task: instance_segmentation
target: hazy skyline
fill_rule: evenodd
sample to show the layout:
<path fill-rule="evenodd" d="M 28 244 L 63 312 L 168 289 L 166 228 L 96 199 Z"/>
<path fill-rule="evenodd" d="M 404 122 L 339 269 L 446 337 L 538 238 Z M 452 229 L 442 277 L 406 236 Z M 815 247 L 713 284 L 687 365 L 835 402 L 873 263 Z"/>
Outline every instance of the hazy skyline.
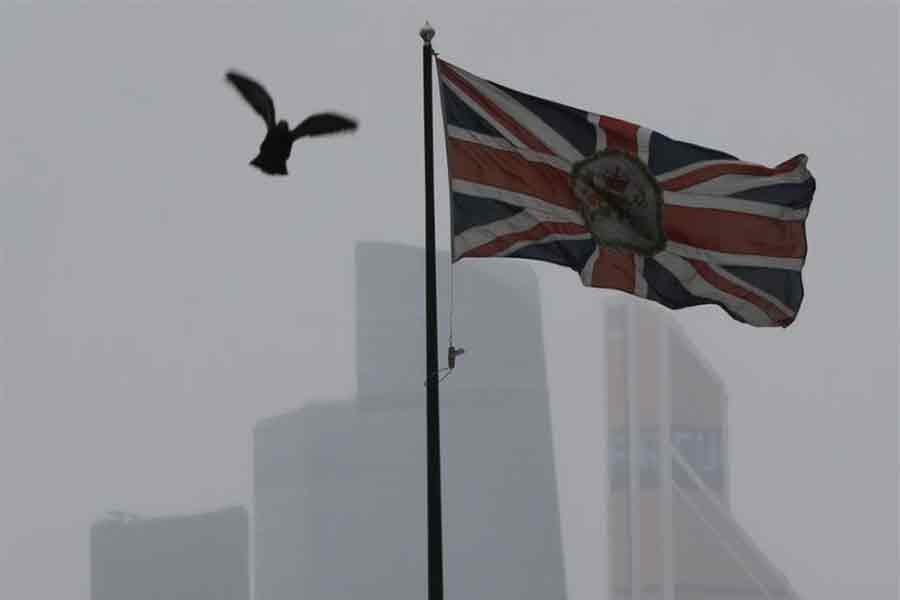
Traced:
<path fill-rule="evenodd" d="M 229 507 L 206 513 L 145 518 L 132 515 L 111 515 L 95 522 L 90 529 L 91 574 L 91 600 L 155 600 L 185 598 L 196 600 L 250 600 L 249 516 L 246 507 Z"/>
<path fill-rule="evenodd" d="M 0 12 L 0 64 L 3 68 L 5 121 L 0 138 L 0 236 L 2 247 L 0 450 L 0 597 L 89 598 L 89 525 L 109 507 L 147 514 L 197 512 L 250 501 L 252 486 L 251 427 L 261 418 L 291 410 L 313 399 L 347 401 L 356 391 L 354 252 L 359 240 L 423 244 L 420 27 L 427 18 L 436 27 L 435 49 L 453 63 L 516 89 L 640 123 L 666 134 L 770 165 L 805 152 L 818 187 L 808 220 L 809 256 L 804 272 L 806 297 L 796 322 L 785 331 L 753 329 L 734 322 L 715 308 L 688 309 L 671 314 L 723 380 L 728 395 L 733 509 L 754 539 L 808 600 L 895 599 L 898 591 L 897 233 L 898 9 L 878 2 L 568 2 L 527 6 L 513 1 L 448 3 L 399 0 L 381 3 L 337 1 L 315 7 L 273 2 L 262 6 L 204 4 L 6 4 Z M 575 272 L 532 261 L 539 283 L 568 593 L 571 600 L 598 598 L 596 562 L 603 545 L 602 484 L 592 471 L 606 450 L 597 432 L 602 421 L 603 306 L 618 293 L 583 288 Z M 247 165 L 264 130 L 223 79 L 228 68 L 241 68 L 278 90 L 279 109 L 290 115 L 334 108 L 360 118 L 357 135 L 295 147 L 286 178 L 274 181 Z M 447 194 L 443 146 L 435 148 L 439 248 L 448 245 Z M 469 351 L 459 369 L 489 358 L 460 338 Z M 457 289 L 457 303 L 465 303 L 473 290 Z M 502 270 L 503 259 L 483 261 Z"/>
<path fill-rule="evenodd" d="M 607 424 L 610 447 L 609 545 L 612 598 L 630 600 L 633 580 L 638 580 L 644 599 L 717 600 L 728 597 L 800 600 L 780 568 L 756 544 L 730 509 L 730 482 L 741 476 L 731 471 L 728 415 L 730 403 L 723 384 L 702 354 L 688 339 L 668 313 L 650 305 L 615 304 L 606 311 L 607 401 Z M 639 377 L 629 384 L 629 362 L 638 367 Z M 638 569 L 633 573 L 633 553 L 639 553 Z M 672 447 L 664 451 L 660 439 L 664 435 Z M 633 451 L 629 437 L 638 431 Z M 671 461 L 666 471 L 663 457 Z"/>
<path fill-rule="evenodd" d="M 341 404 L 312 402 L 296 410 L 262 420 L 254 430 L 254 515 L 257 600 L 291 600 L 298 592 L 310 598 L 358 597 L 397 598 L 415 596 L 425 590 L 426 540 L 424 468 L 425 440 L 421 358 L 424 346 L 424 310 L 420 297 L 424 268 L 424 249 L 397 244 L 361 243 L 356 247 L 357 361 L 358 395 Z M 558 496 L 537 279 L 525 263 L 508 265 L 484 263 L 458 273 L 455 280 L 472 301 L 459 306 L 456 334 L 473 349 L 441 386 L 443 545 L 447 597 L 488 597 L 498 600 L 541 600 L 566 596 Z M 447 292 L 447 253 L 439 253 L 442 292 Z M 444 327 L 439 338 L 446 340 L 449 331 Z"/>

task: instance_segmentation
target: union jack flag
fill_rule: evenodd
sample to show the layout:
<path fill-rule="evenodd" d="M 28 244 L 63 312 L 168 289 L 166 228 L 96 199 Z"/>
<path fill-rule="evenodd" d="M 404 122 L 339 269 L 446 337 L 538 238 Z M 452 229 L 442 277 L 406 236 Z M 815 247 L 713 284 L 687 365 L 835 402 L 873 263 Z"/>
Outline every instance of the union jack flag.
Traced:
<path fill-rule="evenodd" d="M 816 184 L 806 167 L 807 157 L 800 154 L 772 168 L 739 160 L 731 154 L 676 140 L 627 121 L 574 108 L 520 92 L 481 78 L 442 60 L 438 62 L 451 191 L 453 261 L 469 257 L 514 257 L 547 261 L 570 267 L 580 274 L 583 285 L 620 290 L 675 309 L 705 304 L 717 304 L 736 320 L 756 326 L 788 326 L 795 318 L 803 297 L 801 274 L 807 251 L 805 222 Z M 572 166 L 602 150 L 618 150 L 638 159 L 661 189 L 664 249 L 651 255 L 595 242 L 572 185 Z"/>

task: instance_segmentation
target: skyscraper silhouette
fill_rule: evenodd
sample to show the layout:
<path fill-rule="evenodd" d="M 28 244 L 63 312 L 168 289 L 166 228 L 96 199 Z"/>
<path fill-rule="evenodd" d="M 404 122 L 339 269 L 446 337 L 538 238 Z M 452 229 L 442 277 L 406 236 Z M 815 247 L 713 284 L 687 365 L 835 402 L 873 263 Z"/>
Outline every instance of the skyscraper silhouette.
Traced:
<path fill-rule="evenodd" d="M 146 518 L 117 513 L 96 522 L 91 529 L 91 600 L 179 600 L 189 598 L 193 600 L 248 600 L 250 591 L 249 566 L 249 528 L 247 511 L 240 506 L 203 514 Z"/>
<path fill-rule="evenodd" d="M 727 430 L 727 398 L 723 384 L 665 312 L 634 301 L 609 307 L 607 312 L 608 416 L 610 447 L 609 547 L 611 599 L 616 600 L 720 600 L 740 598 L 747 600 L 784 600 L 797 598 L 787 579 L 755 544 L 731 514 L 729 495 L 730 471 Z"/>
<path fill-rule="evenodd" d="M 357 247 L 357 399 L 345 404 L 315 404 L 259 423 L 254 436 L 255 470 L 255 564 L 257 600 L 368 598 L 389 599 L 422 597 L 425 581 L 424 253 L 418 248 L 368 242 Z M 468 350 L 441 388 L 443 511 L 446 595 L 448 599 L 541 600 L 564 598 L 565 589 L 555 471 L 536 279 L 527 264 L 507 261 L 501 263 L 457 265 L 454 342 Z M 439 340 L 447 340 L 447 255 L 439 256 L 439 309 L 443 326 Z"/>

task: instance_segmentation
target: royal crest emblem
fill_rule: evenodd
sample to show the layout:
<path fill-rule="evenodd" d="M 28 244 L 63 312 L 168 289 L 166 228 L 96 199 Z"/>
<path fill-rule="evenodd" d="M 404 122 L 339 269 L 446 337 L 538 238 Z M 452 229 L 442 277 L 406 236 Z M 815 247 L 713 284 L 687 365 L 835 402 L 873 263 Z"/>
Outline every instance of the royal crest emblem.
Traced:
<path fill-rule="evenodd" d="M 650 257 L 664 248 L 666 240 L 662 225 L 662 190 L 644 163 L 637 158 L 619 150 L 602 150 L 574 165 L 571 172 L 571 185 L 576 196 L 580 201 L 582 213 L 587 226 L 598 245 L 631 250 Z"/>

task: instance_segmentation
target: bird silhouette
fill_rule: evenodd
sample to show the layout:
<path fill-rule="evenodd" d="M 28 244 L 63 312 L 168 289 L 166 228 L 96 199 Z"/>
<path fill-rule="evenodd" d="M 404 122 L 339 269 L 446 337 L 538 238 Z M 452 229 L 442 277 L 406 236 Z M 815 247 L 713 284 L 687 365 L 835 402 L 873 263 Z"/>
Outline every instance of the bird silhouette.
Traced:
<path fill-rule="evenodd" d="M 225 78 L 233 85 L 241 95 L 264 120 L 267 128 L 266 135 L 261 144 L 258 155 L 249 163 L 270 175 L 288 175 L 286 162 L 289 157 L 294 142 L 303 137 L 312 137 L 352 131 L 358 127 L 354 119 L 331 112 L 316 113 L 308 117 L 293 129 L 289 128 L 287 121 L 283 120 L 276 121 L 274 102 L 269 94 L 262 85 L 250 78 L 234 71 L 228 71 Z"/>

